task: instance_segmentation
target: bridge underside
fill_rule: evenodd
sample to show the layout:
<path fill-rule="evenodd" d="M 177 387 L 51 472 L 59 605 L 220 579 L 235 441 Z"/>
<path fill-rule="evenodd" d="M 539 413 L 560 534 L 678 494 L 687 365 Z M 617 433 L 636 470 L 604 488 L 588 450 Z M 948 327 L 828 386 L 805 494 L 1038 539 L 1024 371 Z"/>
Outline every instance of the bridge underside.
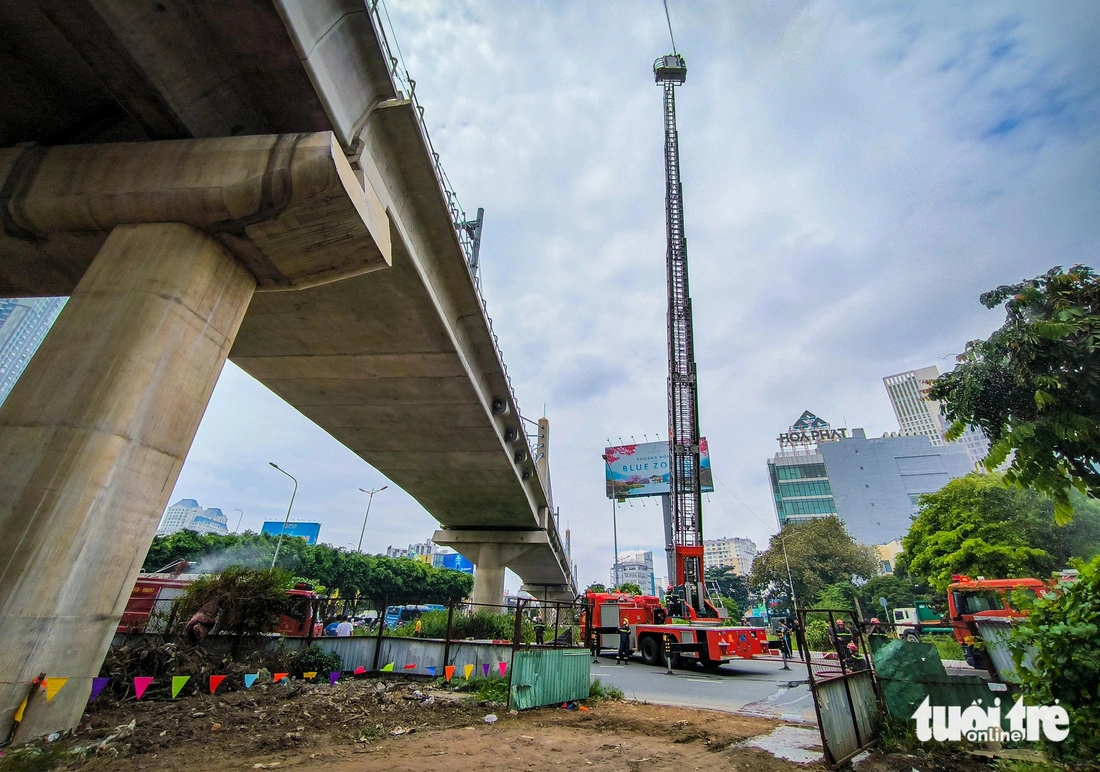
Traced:
<path fill-rule="evenodd" d="M 18 739 L 75 725 L 224 360 L 229 357 L 418 499 L 443 527 L 439 537 L 479 564 L 478 597 L 501 599 L 498 580 L 510 566 L 532 587 L 570 589 L 569 565 L 551 516 L 545 477 L 530 457 L 516 406 L 413 104 L 397 92 L 367 8 L 360 0 L 166 0 L 145 5 L 125 0 L 31 0 L 0 5 L 0 177 L 0 296 L 72 295 L 57 324 L 0 411 L 0 706 L 0 736 L 6 736 L 32 679 L 42 673 L 73 679 L 48 705 L 36 694 Z"/>

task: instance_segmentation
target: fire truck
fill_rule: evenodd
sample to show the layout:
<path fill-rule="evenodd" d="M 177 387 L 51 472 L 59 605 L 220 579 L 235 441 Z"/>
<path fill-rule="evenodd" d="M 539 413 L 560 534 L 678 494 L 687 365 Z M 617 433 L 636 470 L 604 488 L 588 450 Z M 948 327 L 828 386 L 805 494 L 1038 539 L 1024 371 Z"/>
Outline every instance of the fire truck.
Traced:
<path fill-rule="evenodd" d="M 973 668 L 986 669 L 988 664 L 979 644 L 982 638 L 978 625 L 984 619 L 1000 619 L 1021 617 L 1025 614 L 1011 606 L 1012 593 L 1019 592 L 1038 594 L 1050 589 L 1051 584 L 1035 578 L 996 579 L 976 578 L 960 575 L 954 575 L 947 591 L 948 611 L 945 623 L 950 625 L 955 638 L 962 647 L 966 661 Z"/>
<path fill-rule="evenodd" d="M 173 617 L 173 601 L 184 594 L 188 585 L 204 575 L 184 572 L 191 566 L 185 560 L 154 572 L 139 574 L 116 631 L 125 634 L 150 633 L 162 633 L 176 621 Z M 308 586 L 301 583 L 294 588 L 285 591 L 288 601 L 285 608 L 281 610 L 279 620 L 272 633 L 289 637 L 304 637 L 321 634 L 313 627 L 320 618 L 320 603 L 322 599 Z"/>
<path fill-rule="evenodd" d="M 588 591 L 584 596 L 586 606 L 581 618 L 581 626 L 590 642 L 595 637 L 597 650 L 619 648 L 619 626 L 625 621 L 630 627 L 631 651 L 637 651 L 646 665 L 666 665 L 665 648 L 667 642 L 672 656 L 672 666 L 682 666 L 698 662 L 705 668 L 714 668 L 735 658 L 750 659 L 755 656 L 768 653 L 767 629 L 760 628 L 721 626 L 721 618 L 709 601 L 703 601 L 714 615 L 709 619 L 696 616 L 695 608 L 680 601 L 673 610 L 685 612 L 685 623 L 673 622 L 667 608 L 654 596 Z"/>

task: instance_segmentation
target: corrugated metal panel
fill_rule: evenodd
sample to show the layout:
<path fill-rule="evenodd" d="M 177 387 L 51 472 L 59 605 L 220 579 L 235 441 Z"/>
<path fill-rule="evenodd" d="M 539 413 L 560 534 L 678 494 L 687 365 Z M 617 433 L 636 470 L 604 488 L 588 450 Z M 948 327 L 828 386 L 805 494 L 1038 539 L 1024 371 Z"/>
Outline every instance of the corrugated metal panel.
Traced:
<path fill-rule="evenodd" d="M 845 678 L 838 678 L 817 682 L 813 688 L 820 716 L 820 727 L 828 752 L 834 762 L 849 757 L 871 742 L 878 729 L 878 708 L 870 671 L 851 674 Z M 849 689 L 852 701 L 850 706 L 848 699 Z M 857 720 L 853 722 L 853 709 Z"/>
<path fill-rule="evenodd" d="M 589 694 L 590 680 L 590 653 L 585 649 L 530 649 L 516 652 L 512 667 L 511 696 L 511 708 L 520 710 L 586 698 Z"/>
<path fill-rule="evenodd" d="M 361 666 L 369 670 L 373 665 L 376 638 L 372 636 L 350 636 L 348 637 L 326 637 L 314 639 L 313 644 L 326 652 L 339 654 L 341 661 L 341 670 L 352 671 Z"/>
<path fill-rule="evenodd" d="M 984 644 L 984 651 L 994 666 L 996 671 L 1003 681 L 1011 683 L 1018 683 L 1019 677 L 1008 643 L 1012 627 L 1012 621 L 1008 618 L 976 618 L 975 623 Z M 1024 669 L 1031 669 L 1034 665 L 1035 651 L 1032 647 L 1027 653 L 1024 659 Z"/>

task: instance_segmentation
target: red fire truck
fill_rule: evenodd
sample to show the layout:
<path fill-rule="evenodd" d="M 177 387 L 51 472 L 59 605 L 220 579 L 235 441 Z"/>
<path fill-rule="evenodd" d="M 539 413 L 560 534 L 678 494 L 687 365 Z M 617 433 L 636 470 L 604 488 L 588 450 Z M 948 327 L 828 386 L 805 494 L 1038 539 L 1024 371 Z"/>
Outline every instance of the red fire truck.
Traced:
<path fill-rule="evenodd" d="M 631 628 L 631 650 L 639 652 L 643 661 L 649 665 L 665 665 L 665 643 L 668 636 L 674 666 L 699 662 L 704 668 L 714 668 L 735 658 L 749 659 L 769 652 L 766 629 L 722 626 L 718 613 L 708 602 L 704 601 L 713 613 L 710 621 L 695 616 L 695 611 L 690 605 L 680 604 L 687 617 L 684 624 L 670 622 L 668 611 L 655 596 L 615 593 L 585 592 L 586 608 L 581 617 L 581 626 L 590 642 L 596 634 L 599 649 L 617 649 L 619 644 L 619 627 L 625 620 Z"/>
<path fill-rule="evenodd" d="M 174 621 L 171 617 L 174 600 L 184 594 L 188 585 L 203 575 L 184 572 L 191 566 L 185 560 L 156 572 L 140 573 L 116 630 L 120 633 L 162 633 Z M 321 598 L 306 585 L 300 584 L 294 588 L 285 590 L 289 602 L 280 614 L 279 621 L 273 633 L 289 637 L 305 637 L 309 635 L 315 620 L 320 620 L 319 609 Z M 312 630 L 315 637 L 321 634 L 316 630 Z"/>

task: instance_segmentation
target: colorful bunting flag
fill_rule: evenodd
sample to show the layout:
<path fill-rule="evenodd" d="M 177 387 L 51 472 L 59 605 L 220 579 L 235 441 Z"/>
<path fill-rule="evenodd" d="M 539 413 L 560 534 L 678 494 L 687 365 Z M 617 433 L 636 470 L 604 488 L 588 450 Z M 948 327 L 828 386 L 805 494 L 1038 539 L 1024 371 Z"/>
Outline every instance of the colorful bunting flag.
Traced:
<path fill-rule="evenodd" d="M 66 678 L 50 677 L 43 682 L 43 687 L 46 692 L 46 701 L 51 701 L 66 683 L 70 679 Z"/>
<path fill-rule="evenodd" d="M 136 699 L 140 700 L 148 687 L 154 680 L 154 677 L 134 677 L 134 684 Z"/>
<path fill-rule="evenodd" d="M 488 677 L 490 665 L 488 663 L 484 663 L 482 667 L 483 667 L 483 675 L 484 677 Z"/>
<path fill-rule="evenodd" d="M 386 665 L 382 667 L 380 672 L 393 672 L 395 663 L 391 662 Z"/>
<path fill-rule="evenodd" d="M 13 716 L 13 721 L 17 722 L 21 722 L 23 719 L 23 715 L 29 699 L 25 697 Z"/>
<path fill-rule="evenodd" d="M 505 674 L 508 664 L 507 662 L 501 661 L 499 663 L 499 667 L 500 675 L 503 677 Z"/>
<path fill-rule="evenodd" d="M 416 664 L 414 663 L 411 663 L 404 665 L 404 669 L 408 669 L 411 670 L 416 668 Z"/>
<path fill-rule="evenodd" d="M 173 699 L 177 697 L 180 691 L 189 680 L 190 676 L 185 675 L 183 676 L 172 676 L 172 685 L 171 696 Z"/>
<path fill-rule="evenodd" d="M 225 680 L 226 676 L 224 675 L 211 675 L 209 683 L 209 690 L 212 695 L 221 683 Z"/>
<path fill-rule="evenodd" d="M 433 666 L 427 666 L 426 670 L 430 676 L 434 677 L 436 672 L 436 668 Z"/>
<path fill-rule="evenodd" d="M 465 679 L 468 681 L 475 665 L 469 664 L 464 666 Z"/>
<path fill-rule="evenodd" d="M 360 666 L 355 669 L 353 674 L 356 675 L 362 675 L 366 673 L 366 671 L 365 667 L 361 666 Z"/>
<path fill-rule="evenodd" d="M 340 671 L 330 671 L 329 676 L 330 685 L 335 685 L 341 675 Z"/>
<path fill-rule="evenodd" d="M 258 673 L 256 674 L 244 674 L 244 680 L 245 688 L 247 689 L 251 687 L 258 678 Z"/>
<path fill-rule="evenodd" d="M 448 683 L 450 681 L 455 671 L 455 666 L 451 665 L 447 665 L 444 669 L 445 673 L 445 679 Z"/>
<path fill-rule="evenodd" d="M 317 675 L 317 671 L 309 671 L 303 673 L 303 679 L 311 680 L 315 679 Z"/>
<path fill-rule="evenodd" d="M 92 679 L 92 687 L 89 701 L 94 700 L 103 690 L 111 679 L 108 677 L 96 677 Z"/>
<path fill-rule="evenodd" d="M 289 673 L 274 673 L 273 676 L 273 682 L 278 683 L 288 677 Z"/>

